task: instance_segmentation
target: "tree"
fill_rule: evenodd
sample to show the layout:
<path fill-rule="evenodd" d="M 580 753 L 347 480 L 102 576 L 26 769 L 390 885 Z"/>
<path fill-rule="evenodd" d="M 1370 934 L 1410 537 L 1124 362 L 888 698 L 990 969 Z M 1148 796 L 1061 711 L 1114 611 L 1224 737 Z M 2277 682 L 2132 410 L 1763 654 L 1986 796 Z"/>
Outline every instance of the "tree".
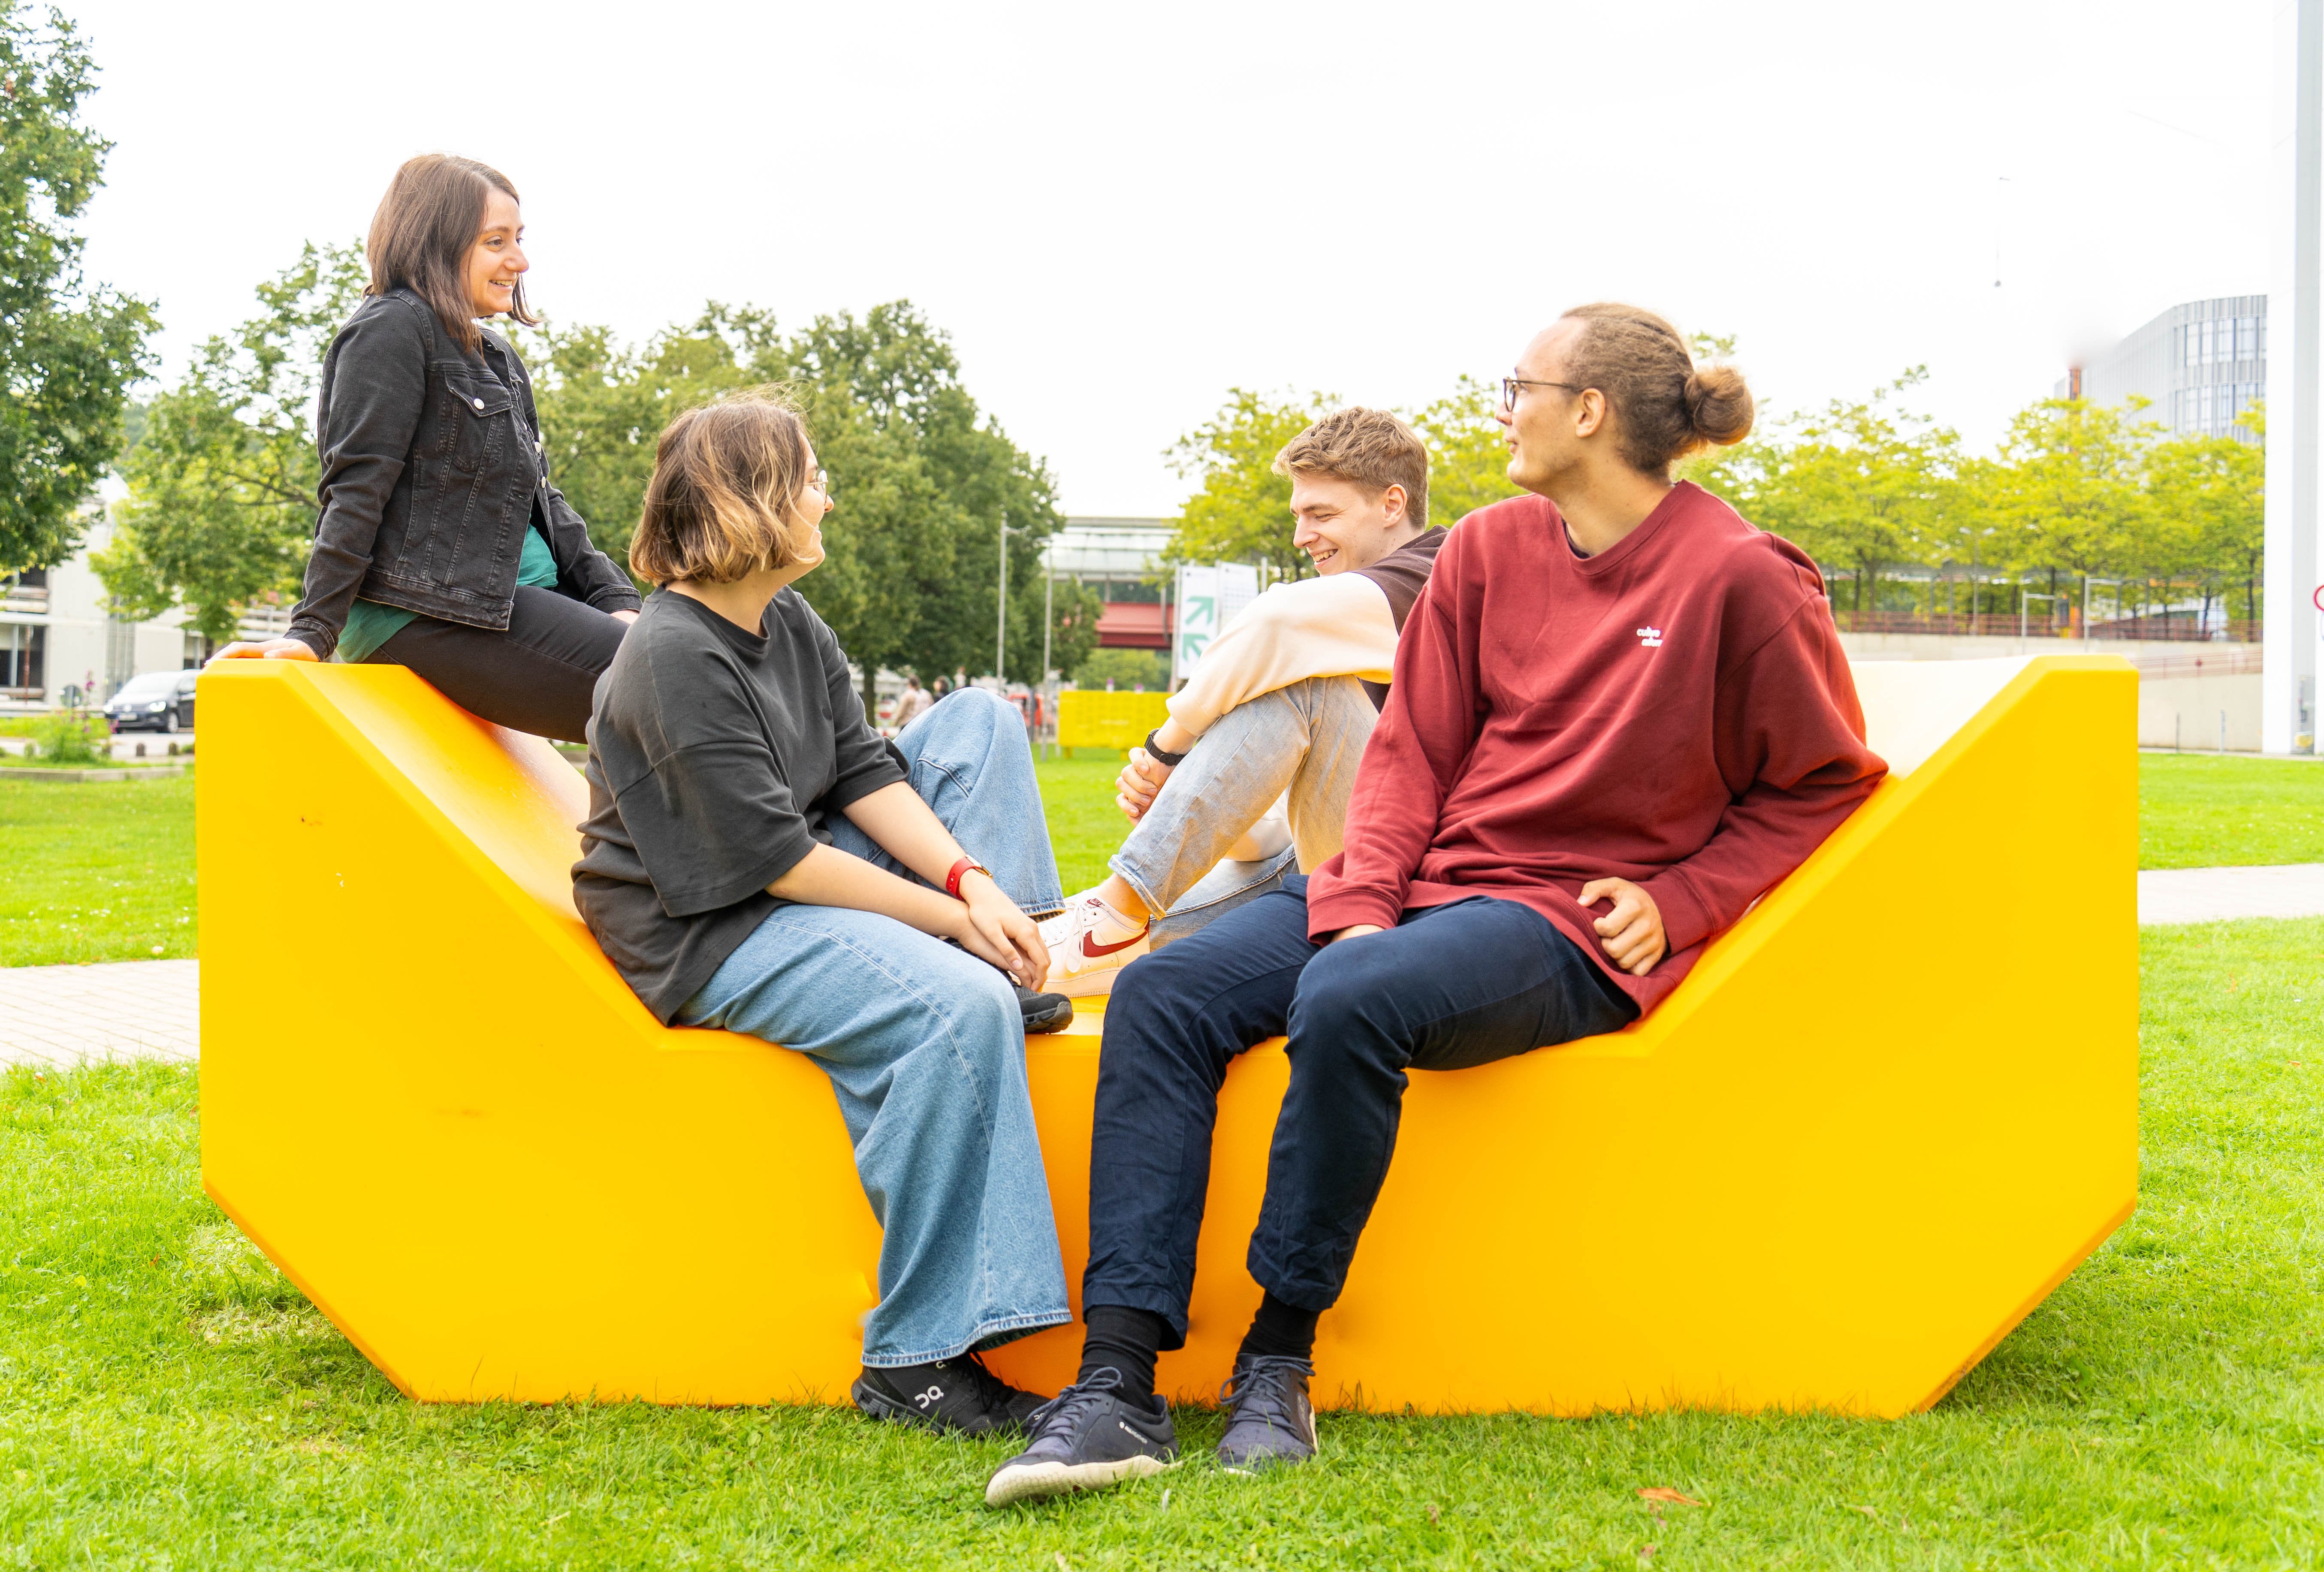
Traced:
<path fill-rule="evenodd" d="M 85 522 L 78 511 L 121 447 L 124 397 L 151 363 L 144 342 L 156 325 L 147 303 L 84 282 L 79 266 L 83 240 L 69 227 L 101 185 L 103 158 L 112 146 L 78 123 L 80 102 L 93 88 L 95 68 L 87 46 L 60 11 L 49 10 L 44 26 L 12 0 L 0 14 L 0 378 L 9 395 L 0 405 L 0 574 L 54 565 L 75 550 Z"/>
<path fill-rule="evenodd" d="M 180 385 L 156 397 L 146 411 L 142 436 L 121 461 L 130 495 L 117 509 L 115 539 L 91 559 L 119 615 L 145 620 L 183 604 L 194 627 L 212 641 L 231 637 L 244 607 L 271 596 L 295 596 L 317 519 L 319 466 L 309 421 L 325 349 L 357 303 L 367 274 L 359 246 L 309 246 L 297 264 L 256 291 L 263 313 L 204 345 Z"/>
<path fill-rule="evenodd" d="M 2244 591 L 2245 618 L 2255 624 L 2259 618 L 2258 594 L 2264 555 L 2264 448 L 2227 438 L 2191 434 L 2157 441 L 2148 458 L 2149 513 L 2176 519 L 2184 537 L 2184 563 L 2209 596 L 2238 584 Z M 2255 404 L 2237 422 L 2264 438 L 2264 409 Z"/>
<path fill-rule="evenodd" d="M 2051 593 L 2057 594 L 2059 573 L 2104 577 L 2130 562 L 2135 536 L 2148 502 L 2144 487 L 2147 446 L 2162 428 L 2136 418 L 2147 401 L 2135 396 L 2118 409 L 2081 399 L 2041 399 L 2018 412 L 2002 439 L 1999 462 L 1978 470 L 1979 512 L 1997 528 L 2016 563 L 2049 570 Z"/>
<path fill-rule="evenodd" d="M 1271 470 L 1277 453 L 1300 432 L 1339 402 L 1322 394 L 1274 400 L 1248 389 L 1231 388 L 1225 404 L 1205 423 L 1180 439 L 1166 454 L 1178 476 L 1201 482 L 1182 510 L 1176 534 L 1162 559 L 1167 563 L 1231 560 L 1257 563 L 1285 580 L 1312 573 L 1312 563 L 1293 542 L 1296 524 L 1290 511 L 1291 481 Z"/>
<path fill-rule="evenodd" d="M 1846 564 L 1852 573 L 1854 608 L 1864 609 L 1866 588 L 1885 567 L 1925 559 L 1941 511 L 1946 482 L 1958 461 L 1958 437 L 1950 430 L 1888 402 L 1925 378 L 1925 368 L 1914 366 L 1863 401 L 1831 400 L 1822 412 L 1789 423 L 1790 439 L 1779 437 L 1760 451 L 1752 499 L 1760 524 L 1784 536 L 1822 563 Z"/>
<path fill-rule="evenodd" d="M 1497 386 L 1481 384 L 1464 375 L 1459 380 L 1454 393 L 1426 406 L 1410 420 L 1430 449 L 1429 523 L 1449 526 L 1477 508 L 1522 494 L 1508 479 L 1507 430 L 1497 418 L 1500 393 Z"/>

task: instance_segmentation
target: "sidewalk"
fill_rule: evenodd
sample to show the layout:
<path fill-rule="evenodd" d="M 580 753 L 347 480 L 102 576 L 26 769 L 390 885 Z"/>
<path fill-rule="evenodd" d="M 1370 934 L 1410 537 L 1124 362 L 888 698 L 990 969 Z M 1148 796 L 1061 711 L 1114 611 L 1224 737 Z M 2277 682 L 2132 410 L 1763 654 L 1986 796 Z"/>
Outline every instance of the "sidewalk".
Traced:
<path fill-rule="evenodd" d="M 2138 920 L 2141 924 L 2173 924 L 2249 918 L 2294 918 L 2324 915 L 2324 863 L 2259 866 L 2141 871 L 2138 874 Z"/>
<path fill-rule="evenodd" d="M 156 1059 L 193 1063 L 198 1057 L 198 961 L 181 959 L 0 969 L 0 1064 L 24 1064 L 63 1068 L 111 1059 Z"/>

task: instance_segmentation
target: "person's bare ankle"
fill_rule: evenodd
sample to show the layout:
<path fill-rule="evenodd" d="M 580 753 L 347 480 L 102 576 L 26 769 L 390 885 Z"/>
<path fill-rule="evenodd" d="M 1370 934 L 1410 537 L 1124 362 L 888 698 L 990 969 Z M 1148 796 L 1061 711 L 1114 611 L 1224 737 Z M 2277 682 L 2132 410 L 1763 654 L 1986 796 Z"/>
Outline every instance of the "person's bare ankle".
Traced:
<path fill-rule="evenodd" d="M 1115 911 L 1136 921 L 1151 921 L 1151 912 L 1136 891 L 1120 874 L 1111 874 L 1096 890 L 1099 898 Z"/>

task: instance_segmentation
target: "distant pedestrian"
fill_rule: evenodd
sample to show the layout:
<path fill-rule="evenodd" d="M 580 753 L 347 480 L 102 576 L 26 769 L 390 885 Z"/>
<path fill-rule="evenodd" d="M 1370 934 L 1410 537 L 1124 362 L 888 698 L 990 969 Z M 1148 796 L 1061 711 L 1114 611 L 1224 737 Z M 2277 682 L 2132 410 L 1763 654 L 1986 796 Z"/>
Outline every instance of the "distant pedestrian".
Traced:
<path fill-rule="evenodd" d="M 929 693 L 921 688 L 917 677 L 908 677 L 904 692 L 899 698 L 891 723 L 899 729 L 908 725 L 928 708 L 935 702 Z"/>

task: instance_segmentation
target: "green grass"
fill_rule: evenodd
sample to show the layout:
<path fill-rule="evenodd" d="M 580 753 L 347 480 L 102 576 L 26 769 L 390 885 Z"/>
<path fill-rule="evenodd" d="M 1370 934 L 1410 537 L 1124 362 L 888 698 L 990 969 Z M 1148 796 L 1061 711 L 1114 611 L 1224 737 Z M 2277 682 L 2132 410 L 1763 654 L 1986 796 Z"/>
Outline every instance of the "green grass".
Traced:
<path fill-rule="evenodd" d="M 2297 761 L 2144 753 L 2140 759 L 2142 868 L 2163 868 L 2324 862 L 2324 763 Z"/>
<path fill-rule="evenodd" d="M 196 954 L 193 775 L 174 778 L 88 783 L 0 781 L 0 966 L 189 957 Z"/>
<path fill-rule="evenodd" d="M 1113 751 L 1076 749 L 1074 756 L 1042 760 L 1036 764 L 1045 809 L 1065 892 L 1069 894 L 1099 883 L 1107 876 L 1106 860 L 1118 847 L 1130 827 L 1115 804 L 1115 781 L 1122 770 L 1125 755 Z"/>
<path fill-rule="evenodd" d="M 1895 1422 L 1685 1413 L 1557 1421 L 1523 1416 L 1322 1419 L 1323 1457 L 1296 1473 L 1240 1482 L 1204 1460 L 1216 1416 L 1185 1415 L 1186 1465 L 1165 1479 L 1088 1500 L 999 1513 L 980 1506 L 981 1480 L 1009 1449 L 877 1429 L 842 1410 L 656 1410 L 641 1405 L 425 1407 L 406 1402 L 228 1226 L 198 1190 L 197 1075 L 152 1066 L 0 1077 L 0 1567 L 1502 1567 L 1575 1568 L 2312 1567 L 2324 1560 L 2324 1049 L 2313 1029 L 2324 920 L 2148 930 L 2144 941 L 2144 1193 L 2140 1213 L 1932 1412 Z M 1706 1504 L 1651 1509 L 1635 1492 L 1669 1485 Z"/>

